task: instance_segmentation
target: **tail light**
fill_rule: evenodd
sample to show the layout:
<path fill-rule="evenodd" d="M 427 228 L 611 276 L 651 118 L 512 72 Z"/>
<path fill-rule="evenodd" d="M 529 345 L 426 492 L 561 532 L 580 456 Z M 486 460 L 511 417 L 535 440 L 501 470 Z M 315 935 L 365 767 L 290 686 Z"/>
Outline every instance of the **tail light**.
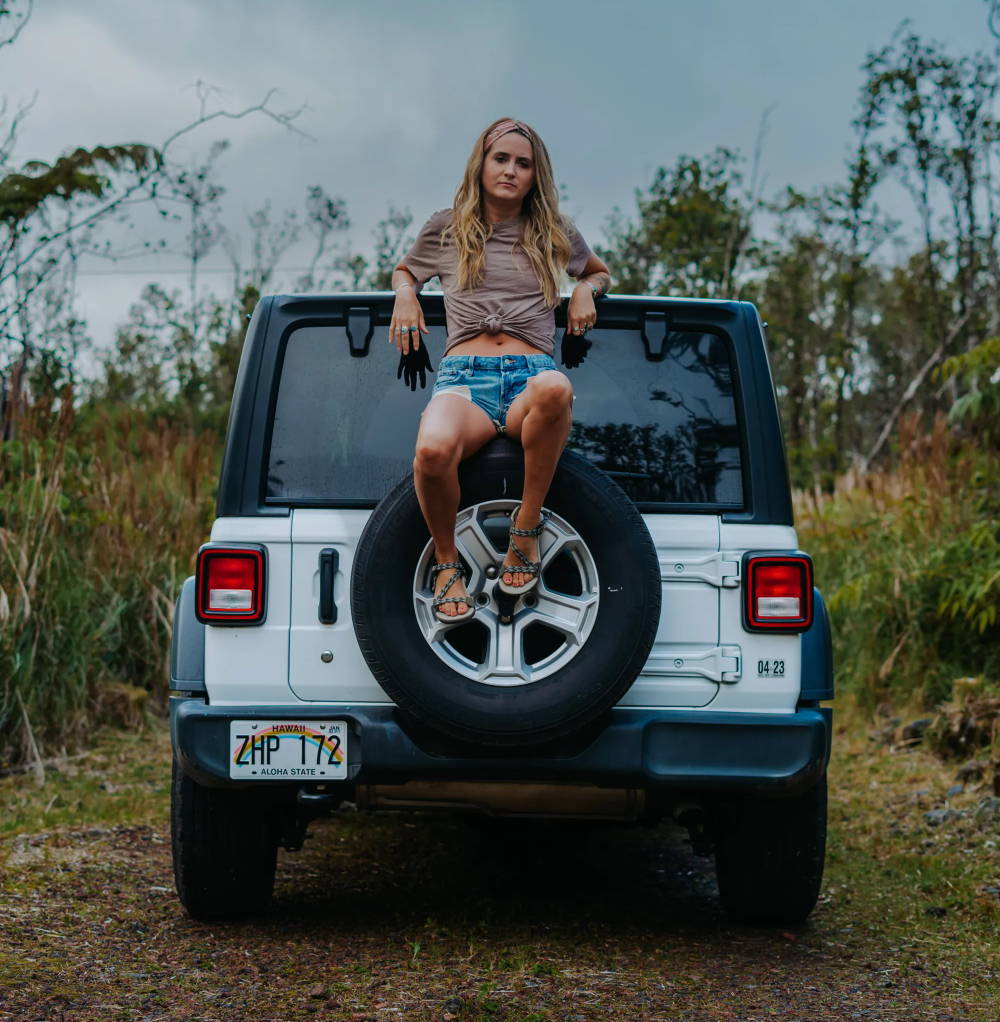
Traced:
<path fill-rule="evenodd" d="M 261 546 L 228 546 L 207 544 L 198 553 L 196 580 L 196 618 L 204 624 L 251 625 L 262 623 L 265 616 L 265 571 L 266 565 L 265 548 Z"/>
<path fill-rule="evenodd" d="M 742 575 L 744 588 L 744 626 L 749 631 L 803 632 L 811 626 L 813 618 L 813 587 L 811 558 L 798 552 L 786 553 L 751 552 L 744 555 Z"/>

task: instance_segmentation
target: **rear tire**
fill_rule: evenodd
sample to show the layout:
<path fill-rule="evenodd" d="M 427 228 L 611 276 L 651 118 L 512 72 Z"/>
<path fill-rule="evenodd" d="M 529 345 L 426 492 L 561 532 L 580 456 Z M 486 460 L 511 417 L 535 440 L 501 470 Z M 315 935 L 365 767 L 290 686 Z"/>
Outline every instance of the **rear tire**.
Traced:
<path fill-rule="evenodd" d="M 270 902 L 275 877 L 278 829 L 274 815 L 262 808 L 259 792 L 241 789 L 213 789 L 199 785 L 185 774 L 174 758 L 172 770 L 171 830 L 174 874 L 177 893 L 188 914 L 196 920 L 233 918 L 262 912 Z"/>
<path fill-rule="evenodd" d="M 716 819 L 715 835 L 717 879 L 723 906 L 734 921 L 754 923 L 798 923 L 804 921 L 815 906 L 820 890 L 824 866 L 827 816 L 827 786 L 825 774 L 813 788 L 795 796 L 777 799 L 747 799 L 720 811 Z"/>

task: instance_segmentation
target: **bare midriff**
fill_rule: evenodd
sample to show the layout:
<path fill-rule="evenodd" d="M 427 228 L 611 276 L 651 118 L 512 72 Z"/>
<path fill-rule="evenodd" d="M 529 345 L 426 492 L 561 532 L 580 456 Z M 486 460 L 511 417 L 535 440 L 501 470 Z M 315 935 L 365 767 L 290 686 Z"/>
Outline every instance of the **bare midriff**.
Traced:
<path fill-rule="evenodd" d="M 458 344 L 448 350 L 448 356 L 459 355 L 469 355 L 492 356 L 503 354 L 541 354 L 540 349 L 502 331 L 494 334 L 485 332 Z"/>

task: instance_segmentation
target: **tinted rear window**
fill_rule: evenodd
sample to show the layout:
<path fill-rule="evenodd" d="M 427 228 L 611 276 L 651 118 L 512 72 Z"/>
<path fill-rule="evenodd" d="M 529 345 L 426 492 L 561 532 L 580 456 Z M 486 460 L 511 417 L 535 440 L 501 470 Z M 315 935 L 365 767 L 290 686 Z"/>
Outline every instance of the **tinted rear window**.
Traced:
<path fill-rule="evenodd" d="M 636 331 L 600 329 L 591 335 L 595 343 L 584 365 L 567 372 L 575 390 L 574 425 L 568 446 L 613 476 L 634 501 L 709 504 L 730 508 L 742 506 L 740 438 L 734 401 L 730 345 L 725 338 L 708 333 L 673 332 L 668 335 L 661 360 L 651 362 Z M 280 380 L 269 454 L 267 494 L 270 501 L 378 502 L 411 468 L 419 417 L 430 396 L 434 375 L 430 373 L 427 389 L 413 393 L 395 378 L 398 356 L 386 340 L 384 328 L 377 329 L 367 358 L 352 357 L 343 326 L 308 326 L 293 331 L 288 340 Z M 435 367 L 444 342 L 444 328 L 432 328 L 428 340 Z"/>

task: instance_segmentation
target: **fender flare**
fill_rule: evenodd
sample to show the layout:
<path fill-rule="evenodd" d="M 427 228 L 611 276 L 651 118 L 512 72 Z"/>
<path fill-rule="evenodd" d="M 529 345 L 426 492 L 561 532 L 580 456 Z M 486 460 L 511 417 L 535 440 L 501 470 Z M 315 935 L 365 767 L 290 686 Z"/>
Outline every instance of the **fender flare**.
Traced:
<path fill-rule="evenodd" d="M 205 682 L 205 625 L 199 622 L 195 615 L 195 576 L 190 576 L 185 580 L 175 604 L 171 643 L 169 687 L 171 691 L 181 691 L 189 693 L 207 693 Z"/>
<path fill-rule="evenodd" d="M 801 658 L 802 666 L 801 670 L 802 680 L 799 704 L 834 699 L 834 679 L 831 630 L 828 612 L 819 589 L 814 587 L 813 594 L 814 620 L 809 629 L 802 634 Z"/>

